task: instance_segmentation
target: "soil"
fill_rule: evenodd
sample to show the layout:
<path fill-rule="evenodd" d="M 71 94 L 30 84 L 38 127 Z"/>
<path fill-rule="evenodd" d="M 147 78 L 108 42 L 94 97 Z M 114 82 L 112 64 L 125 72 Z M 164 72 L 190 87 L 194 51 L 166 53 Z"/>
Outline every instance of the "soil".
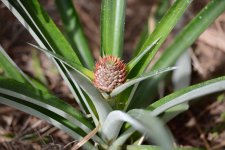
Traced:
<path fill-rule="evenodd" d="M 196 102 L 191 104 L 190 109 L 169 122 L 168 124 L 175 138 L 177 145 L 189 147 L 201 147 L 210 150 L 220 150 L 225 149 L 225 93 L 218 93 L 216 94 L 201 98 Z M 59 97 L 76 107 L 77 106 L 71 94 L 63 81 L 57 72 L 52 62 L 43 54 L 34 50 L 26 43 L 36 43 L 29 34 L 4 5 L 0 1 L 0 43 L 10 56 L 23 71 L 29 75 L 37 78 L 44 82 L 48 88 L 54 92 Z M 12 150 L 21 149 L 34 150 L 45 149 L 61 149 L 73 140 L 70 136 L 47 123 L 37 118 L 10 107 L 4 105 L 0 105 L 0 149 Z M 225 74 L 224 63 L 225 65 L 225 13 L 223 13 L 195 42 L 192 46 L 190 51 L 192 63 L 192 71 L 191 80 L 192 84 L 197 83 L 216 77 L 221 76 Z M 129 60 L 148 19 L 150 21 L 148 26 L 151 30 L 156 26 L 152 22 L 152 16 L 154 16 L 157 4 L 157 0 L 152 1 L 148 0 L 128 0 L 126 15 L 124 49 L 124 57 L 125 61 Z M 95 59 L 99 58 L 100 38 L 100 32 L 99 28 L 100 16 L 100 0 L 73 0 L 79 15 Z M 156 57 L 157 59 L 163 50 L 172 40 L 175 35 L 209 0 L 203 0 L 201 1 L 194 1 L 184 16 L 179 24 L 169 37 L 158 53 Z M 41 2 L 61 30 L 62 28 L 62 23 L 54 5 L 54 1 L 41 0 Z M 42 69 L 39 73 L 33 69 L 37 62 L 35 58 L 42 60 L 39 63 Z"/>

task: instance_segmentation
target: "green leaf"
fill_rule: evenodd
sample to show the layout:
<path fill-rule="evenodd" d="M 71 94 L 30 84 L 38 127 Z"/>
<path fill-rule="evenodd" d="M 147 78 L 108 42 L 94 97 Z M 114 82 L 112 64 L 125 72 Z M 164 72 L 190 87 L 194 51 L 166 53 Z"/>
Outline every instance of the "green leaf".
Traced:
<path fill-rule="evenodd" d="M 1 65 L 4 70 L 4 73 L 6 73 L 6 76 L 13 79 L 18 81 L 21 82 L 29 84 L 35 88 L 40 89 L 44 91 L 48 91 L 48 90 L 43 84 L 36 80 L 27 76 L 13 61 L 4 50 L 0 44 L 0 67 Z"/>
<path fill-rule="evenodd" d="M 106 104 L 104 99 L 103 98 L 93 85 L 90 83 L 90 79 L 86 79 L 88 78 L 83 74 L 85 74 L 91 78 L 92 80 L 93 76 L 93 72 L 92 72 L 85 68 L 79 65 L 72 61 L 66 59 L 58 55 L 48 51 L 44 49 L 39 47 L 32 44 L 29 44 L 32 46 L 42 51 L 43 51 L 61 61 L 67 65 L 73 68 L 75 72 L 76 72 L 81 75 L 76 76 L 78 75 L 74 75 L 76 82 L 81 83 L 79 86 L 83 86 L 82 87 L 87 94 L 91 99 L 96 107 L 98 112 L 98 114 L 100 117 L 100 122 L 103 122 L 104 119 L 107 114 L 111 111 L 111 107 L 107 104 Z M 94 111 L 89 105 L 90 105 L 87 100 L 82 91 L 79 91 L 79 87 L 77 87 L 78 91 L 80 94 L 82 98 L 82 100 L 86 105 L 90 113 L 91 113 L 96 125 L 98 124 L 96 121 Z M 74 84 L 76 84 L 75 81 Z M 102 104 L 99 104 L 100 103 Z"/>
<path fill-rule="evenodd" d="M 39 4 L 37 0 L 29 1 L 28 2 L 22 1 L 6 0 L 2 0 L 2 1 L 8 8 L 17 18 L 30 33 L 38 43 L 40 46 L 56 52 L 58 54 L 60 54 L 65 57 L 69 59 L 73 59 L 79 64 L 80 64 L 79 60 L 75 53 L 73 51 L 69 44 L 65 39 L 61 33 L 53 22 L 45 12 L 41 6 Z"/>
<path fill-rule="evenodd" d="M 133 56 L 137 56 L 137 55 L 141 50 L 141 49 L 144 44 L 144 43 L 150 35 L 154 29 L 157 22 L 159 22 L 163 16 L 169 8 L 170 5 L 169 4 L 170 2 L 166 0 L 161 0 L 157 1 L 157 7 L 154 6 L 151 11 L 149 17 L 148 15 L 148 20 L 147 20 L 145 25 L 142 30 L 136 46 L 134 51 Z M 156 8 L 156 11 L 155 9 Z"/>
<path fill-rule="evenodd" d="M 162 150 L 164 149 L 167 150 L 173 149 L 173 145 L 174 141 L 169 130 L 162 121 L 153 115 L 152 112 L 144 110 L 145 109 L 134 109 L 128 112 L 128 114 L 129 114 L 136 119 L 149 127 L 146 135 L 143 136 L 149 137 L 151 138 L 153 142 L 154 142 L 160 146 Z M 149 130 L 149 134 L 148 132 Z M 148 120 L 149 119 L 151 120 Z"/>
<path fill-rule="evenodd" d="M 163 67 L 168 67 L 174 64 L 174 63 L 187 49 L 199 36 L 202 32 L 206 30 L 209 25 L 222 13 L 224 12 L 225 8 L 225 1 L 217 0 L 213 0 L 207 4 L 191 22 L 179 33 L 169 47 L 168 47 L 160 58 L 154 66 L 153 69 L 157 69 Z"/>
<path fill-rule="evenodd" d="M 140 53 L 140 54 L 135 57 L 127 64 L 127 68 L 126 68 L 129 75 L 129 72 L 133 69 L 131 68 L 135 67 L 135 66 L 146 54 L 147 56 L 147 52 L 148 53 L 152 50 L 159 40 L 158 38 L 157 40 L 156 40 L 147 47 L 146 48 L 145 50 Z"/>
<path fill-rule="evenodd" d="M 112 150 L 117 148 L 123 145 L 124 145 L 124 144 L 127 140 L 135 131 L 135 129 L 133 128 L 129 128 L 126 130 L 118 137 L 116 139 L 111 145 L 110 147 Z"/>
<path fill-rule="evenodd" d="M 125 16 L 126 4 L 126 0 L 104 0 L 102 1 L 101 10 L 101 56 L 105 56 L 103 54 L 107 55 L 111 55 L 121 57 L 123 48 L 124 32 Z"/>
<path fill-rule="evenodd" d="M 71 106 L 63 101 L 57 98 L 46 92 L 43 92 L 39 90 L 33 88 L 29 86 L 24 83 L 21 83 L 11 79 L 1 78 L 0 79 L 0 93 L 6 95 L 17 98 L 22 99 L 31 103 L 35 103 L 33 104 L 38 105 L 47 109 L 47 108 L 52 110 L 59 115 L 66 118 L 68 115 L 67 119 L 76 122 L 78 122 L 73 119 L 74 118 L 80 122 L 79 124 L 81 125 L 81 123 L 86 126 L 83 130 L 89 131 L 91 131 L 87 129 L 93 129 L 92 125 L 75 109 Z"/>
<path fill-rule="evenodd" d="M 84 90 L 89 96 L 93 102 L 97 110 L 100 120 L 101 124 L 103 122 L 106 115 L 111 111 L 111 107 L 105 102 L 105 100 L 97 90 L 95 87 L 94 88 L 91 82 L 90 84 L 90 79 L 86 79 L 88 78 L 83 74 L 85 74 L 89 76 L 89 78 L 93 78 L 93 72 L 92 72 L 85 68 L 79 65 L 72 61 L 67 60 L 64 58 L 48 51 L 46 50 L 31 44 L 30 45 L 40 50 L 45 52 L 58 59 L 64 63 L 68 65 L 73 68 L 76 73 L 76 75 L 74 74 L 75 79 Z M 89 105 L 85 96 L 82 96 L 82 91 L 79 91 L 79 92 L 82 97 L 83 102 L 87 105 L 86 106 L 89 110 L 89 112 L 93 115 L 91 116 L 95 118 L 95 116 L 92 109 Z M 79 87 L 76 88 L 79 90 Z M 92 76 L 89 75 L 91 74 Z M 75 82 L 74 84 L 76 84 Z M 99 104 L 100 103 L 102 104 Z M 97 122 L 96 123 L 97 125 Z"/>
<path fill-rule="evenodd" d="M 110 96 L 113 97 L 119 94 L 131 86 L 144 80 L 149 78 L 160 74 L 166 72 L 171 71 L 177 68 L 175 67 L 167 67 L 169 68 L 160 69 L 156 71 L 150 72 L 144 74 L 134 78 L 128 81 L 114 89 L 111 93 Z"/>
<path fill-rule="evenodd" d="M 69 41 L 74 50 L 75 50 L 81 61 L 84 66 L 90 69 L 92 69 L 94 65 L 94 61 L 89 47 L 87 41 L 83 32 L 82 26 L 80 22 L 79 18 L 72 1 L 70 0 L 56 0 L 55 2 L 61 16 L 64 26 L 65 31 Z"/>
<path fill-rule="evenodd" d="M 161 116 L 160 114 L 160 119 L 163 120 L 164 123 L 166 123 L 170 121 L 170 120 L 174 118 L 181 113 L 187 111 L 189 108 L 189 104 L 185 103 L 182 103 L 182 104 L 174 106 L 174 107 L 167 109 Z"/>
<path fill-rule="evenodd" d="M 157 101 L 149 106 L 148 107 L 149 110 L 152 110 L 152 114 L 155 116 L 156 116 L 162 113 L 168 109 L 182 103 L 188 102 L 188 101 L 196 99 L 196 98 L 210 94 L 221 91 L 225 91 L 225 76 L 224 76 L 222 77 L 221 77 L 214 79 L 201 83 L 187 87 L 169 95 Z"/>
<path fill-rule="evenodd" d="M 35 21 L 32 17 L 29 13 L 19 1 L 17 1 L 9 0 L 11 1 L 3 0 L 2 1 L 16 17 L 30 33 L 40 46 L 46 49 L 48 49 L 52 51 L 56 51 L 53 49 L 52 43 L 54 46 L 54 42 L 48 41 L 49 38 L 48 37 L 45 33 L 45 29 L 38 27 L 36 23 L 34 22 L 38 20 L 38 19 L 35 18 Z M 71 75 L 67 68 L 64 65 L 64 64 L 57 60 L 54 60 L 58 68 L 63 79 L 64 79 L 75 98 L 81 109 L 85 108 L 85 107 L 82 102 L 82 96 L 76 91 L 80 91 L 76 88 L 79 88 L 77 84 L 74 82 L 76 81 L 71 78 Z M 61 51 L 65 51 L 67 49 L 60 49 Z M 66 56 L 62 55 L 62 56 L 67 58 L 68 59 Z M 54 24 L 53 27 L 52 29 L 54 29 Z M 55 31 L 58 32 L 60 31 Z"/>
<path fill-rule="evenodd" d="M 87 78 L 78 71 L 76 70 L 74 70 L 73 75 L 74 79 L 76 80 L 79 85 L 85 92 L 90 98 L 93 103 L 98 114 L 100 124 L 102 125 L 105 120 L 107 116 L 112 110 L 112 108 L 111 107 L 103 97 L 101 94 L 94 86 L 90 81 L 91 80 L 87 80 Z"/>
<path fill-rule="evenodd" d="M 75 61 L 71 60 L 68 59 L 54 53 L 48 50 L 42 48 L 38 46 L 34 45 L 30 43 L 28 43 L 28 44 L 37 49 L 43 51 L 41 52 L 45 52 L 45 53 L 50 55 L 50 56 L 55 58 L 59 60 L 60 61 L 61 61 L 68 66 L 73 69 L 77 69 L 75 70 L 79 71 L 85 75 L 91 80 L 93 80 L 94 76 L 93 72 L 82 66 L 76 63 Z"/>
<path fill-rule="evenodd" d="M 185 103 L 186 104 L 181 104 L 168 109 L 169 110 L 166 110 L 163 114 L 158 117 L 162 120 L 163 120 L 163 123 L 165 123 L 169 121 L 175 117 L 182 112 L 186 111 L 189 107 L 189 105 Z M 111 147 L 114 148 L 124 145 L 124 144 L 130 136 L 134 133 L 135 133 L 136 130 L 133 128 L 129 127 L 112 143 Z"/>
<path fill-rule="evenodd" d="M 155 55 L 157 51 L 168 35 L 173 28 L 179 20 L 184 12 L 187 8 L 191 2 L 193 0 L 177 0 L 167 12 L 158 24 L 153 32 L 147 39 L 144 43 L 144 44 L 141 48 L 140 52 L 141 52 L 146 49 L 147 45 L 148 46 L 156 40 L 160 38 L 157 45 L 154 48 L 149 55 L 145 56 L 138 64 L 135 68 L 132 69 L 131 75 L 130 77 L 136 76 L 139 74 L 143 73 L 146 68 L 149 64 L 152 59 Z"/>
<path fill-rule="evenodd" d="M 166 67 L 173 66 L 176 61 L 187 49 L 198 37 L 223 11 L 224 13 L 225 7 L 225 1 L 217 0 L 213 0 L 205 6 L 197 16 L 179 33 L 176 37 L 172 43 L 165 51 L 160 58 L 153 67 L 152 70 L 157 70 L 157 69 Z M 143 101 L 148 102 L 144 104 L 140 104 L 139 106 L 146 106 L 147 103 L 149 104 L 149 101 L 145 101 L 148 99 L 152 99 L 154 98 L 158 83 L 163 80 L 164 80 L 167 75 L 166 73 L 158 76 L 152 80 L 146 80 L 146 82 L 140 84 L 139 87 L 134 96 L 134 99 L 139 99 L 139 101 Z M 142 92 L 143 88 L 146 91 L 152 91 L 150 92 Z"/>
<path fill-rule="evenodd" d="M 13 79 L 20 82 L 28 84 L 35 88 L 40 89 L 44 91 L 48 91 L 48 89 L 41 83 L 33 78 L 27 76 L 13 61 L 1 46 L 0 44 L 0 66 L 4 71 L 6 77 Z"/>
<path fill-rule="evenodd" d="M 20 99 L 0 94 L 0 99 L 1 99 L 0 103 L 13 107 L 22 111 L 30 114 L 37 117 L 41 118 L 41 119 L 46 121 L 64 131 L 69 134 L 69 135 L 75 139 L 81 139 L 85 136 L 85 132 L 83 131 L 78 127 L 70 123 L 69 121 L 55 113 L 47 109 L 41 107 L 32 103 L 23 101 Z M 89 142 L 87 142 L 85 146 L 84 144 L 84 148 L 91 149 L 95 147 Z"/>
<path fill-rule="evenodd" d="M 8 55 L 2 47 L 0 44 L 0 63 L 7 76 L 16 80 L 20 82 L 27 83 L 32 83 L 29 79 L 22 71 L 13 61 Z"/>
<path fill-rule="evenodd" d="M 152 116 L 151 112 L 148 111 L 135 109 L 136 110 L 132 110 L 127 113 L 125 113 L 121 111 L 114 111 L 109 114 L 102 128 L 102 133 L 105 138 L 107 141 L 111 141 L 115 140 L 115 139 L 119 133 L 120 130 L 123 123 L 123 122 L 127 122 L 132 125 L 135 129 L 141 132 L 146 136 L 151 138 L 154 142 L 161 146 L 162 150 L 172 150 L 173 148 L 172 144 L 172 140 L 168 132 L 162 123 L 156 118 Z M 107 131 L 111 130 L 110 131 L 110 132 Z"/>
<path fill-rule="evenodd" d="M 58 115 L 66 119 L 83 130 L 87 133 L 89 133 L 93 127 L 87 119 L 79 112 L 71 106 L 63 101 L 55 97 L 48 93 L 38 90 L 36 90 L 29 86 L 23 83 L 20 83 L 16 81 L 10 79 L 0 78 L 0 95 L 6 95 L 11 97 L 20 99 L 20 101 L 23 101 L 31 103 L 52 111 Z M 97 136 L 94 138 L 102 143 L 102 141 Z"/>
<path fill-rule="evenodd" d="M 38 28 L 56 53 L 65 57 L 66 58 L 71 59 L 69 60 L 73 59 L 79 64 L 81 64 L 76 54 L 73 50 L 70 45 L 66 40 L 63 35 L 59 30 L 52 20 L 47 14 L 41 6 L 37 0 L 34 0 L 30 1 L 18 1 L 23 8 L 30 16 L 33 22 Z"/>
<path fill-rule="evenodd" d="M 77 102 L 81 103 L 85 103 L 81 105 L 80 103 L 81 108 L 82 107 L 85 106 L 85 108 L 82 108 L 84 113 L 87 114 L 85 115 L 91 114 L 91 116 L 93 120 L 93 121 L 97 127 L 99 124 L 99 122 L 97 118 L 98 116 L 96 112 L 96 110 L 91 100 L 84 91 L 83 92 L 81 88 L 75 80 L 73 76 L 72 78 L 71 78 L 75 85 L 77 89 L 77 93 L 79 93 L 81 98 L 82 99 Z M 87 108 L 87 112 L 86 110 Z"/>

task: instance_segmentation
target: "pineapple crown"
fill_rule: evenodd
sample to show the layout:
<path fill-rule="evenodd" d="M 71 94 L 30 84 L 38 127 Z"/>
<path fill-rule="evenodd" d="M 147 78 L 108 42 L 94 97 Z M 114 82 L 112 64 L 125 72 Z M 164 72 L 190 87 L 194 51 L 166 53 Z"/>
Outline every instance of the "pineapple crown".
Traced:
<path fill-rule="evenodd" d="M 126 66 L 120 58 L 113 56 L 109 55 L 99 59 L 99 60 L 95 65 L 94 76 L 94 80 L 93 82 L 95 87 L 96 87 L 100 90 L 108 93 L 110 92 L 117 87 L 122 84 L 126 81 Z"/>

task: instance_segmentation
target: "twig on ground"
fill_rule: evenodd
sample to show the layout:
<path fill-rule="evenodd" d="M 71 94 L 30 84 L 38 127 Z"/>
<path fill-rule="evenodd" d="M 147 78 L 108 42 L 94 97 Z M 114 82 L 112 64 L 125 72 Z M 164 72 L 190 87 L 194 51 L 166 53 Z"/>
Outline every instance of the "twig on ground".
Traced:
<path fill-rule="evenodd" d="M 100 127 L 100 123 L 98 126 L 87 135 L 83 138 L 80 142 L 73 146 L 71 150 L 77 150 L 78 149 L 83 145 L 97 133 Z"/>

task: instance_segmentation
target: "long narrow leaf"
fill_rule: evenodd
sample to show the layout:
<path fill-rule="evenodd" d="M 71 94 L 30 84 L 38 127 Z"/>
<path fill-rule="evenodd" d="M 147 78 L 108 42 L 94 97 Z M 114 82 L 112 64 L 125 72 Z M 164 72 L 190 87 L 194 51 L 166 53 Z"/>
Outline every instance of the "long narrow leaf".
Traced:
<path fill-rule="evenodd" d="M 79 18 L 72 1 L 70 0 L 56 0 L 55 2 L 60 13 L 65 29 L 68 39 L 74 50 L 75 50 L 81 61 L 84 66 L 90 68 L 88 69 L 92 69 L 94 65 L 94 61 L 89 47 L 82 28 Z"/>
<path fill-rule="evenodd" d="M 152 112 L 144 110 L 145 109 L 134 109 L 130 111 L 127 113 L 142 123 L 149 127 L 148 129 L 150 130 L 149 133 L 145 131 L 147 133 L 146 136 L 147 137 L 149 137 L 163 149 L 167 149 L 167 150 L 171 149 L 175 149 L 173 147 L 173 138 L 171 135 L 171 134 L 163 122 L 159 119 L 155 117 L 152 113 Z M 148 120 L 149 119 L 151 120 Z"/>
<path fill-rule="evenodd" d="M 169 135 L 163 124 L 156 118 L 152 116 L 151 112 L 142 110 L 137 110 L 137 109 L 131 111 L 127 113 L 125 113 L 121 111 L 114 111 L 110 113 L 105 122 L 102 128 L 102 133 L 104 137 L 105 135 L 106 140 L 110 141 L 114 140 L 117 136 L 124 121 L 129 123 L 130 124 L 137 130 L 141 132 L 147 136 L 147 137 L 151 137 L 151 139 L 155 142 L 160 145 L 163 150 L 171 150 L 173 149 L 171 137 Z M 112 132 L 107 132 L 110 130 Z"/>
<path fill-rule="evenodd" d="M 18 67 L 8 55 L 3 49 L 0 44 L 0 64 L 1 64 L 3 69 L 6 74 L 6 76 L 10 78 L 18 81 L 21 82 L 29 84 L 35 88 L 45 91 L 49 91 L 48 90 L 43 84 L 36 80 L 32 78 L 30 78 Z"/>
<path fill-rule="evenodd" d="M 25 84 L 17 82 L 13 80 L 4 79 L 0 78 L 0 95 L 6 95 L 11 96 L 11 97 L 20 99 L 20 101 L 23 101 L 35 104 L 46 109 L 49 109 L 58 115 L 66 119 L 75 125 L 79 127 L 87 133 L 92 129 L 93 129 L 93 127 L 87 119 L 83 116 L 75 109 L 71 106 L 46 92 L 43 92 L 39 90 L 35 90 Z M 99 137 L 95 137 L 93 138 L 102 143 L 102 142 Z"/>
<path fill-rule="evenodd" d="M 77 99 L 77 101 L 85 114 L 87 114 L 88 111 L 90 113 L 93 120 L 96 126 L 99 124 L 97 112 L 96 114 L 95 107 L 91 104 L 93 104 L 90 99 L 84 91 L 82 91 L 82 90 L 78 82 L 77 83 L 78 78 L 75 79 L 71 72 L 66 68 L 64 68 L 67 73 L 68 74 L 70 79 L 71 79 L 71 81 L 74 85 L 76 89 L 76 93 L 73 94 L 79 93 L 79 99 Z M 88 80 L 84 75 L 84 80 Z M 79 71 L 75 69 L 75 71 L 79 72 Z M 81 82 L 83 82 L 82 80 Z"/>
<path fill-rule="evenodd" d="M 121 57 L 122 53 L 123 46 L 124 30 L 125 18 L 126 0 L 104 0 L 102 1 L 101 12 L 101 54 L 103 57 L 103 54 L 108 55 L 112 55 Z"/>
<path fill-rule="evenodd" d="M 54 30 L 54 24 L 48 16 L 43 10 L 39 4 L 37 0 L 36 0 L 29 3 L 24 2 L 23 5 L 25 10 L 26 9 L 28 11 L 32 18 L 38 26 L 39 30 L 41 30 L 41 32 L 45 37 L 50 45 L 53 51 L 66 58 L 70 60 L 74 60 L 76 63 L 80 64 L 79 58 L 76 55 L 72 50 L 69 44 L 63 37 L 57 28 Z M 70 77 L 72 76 L 71 74 L 65 66 L 56 61 L 60 72 L 65 81 L 67 82 L 70 88 L 70 89 L 81 108 L 84 108 L 88 106 L 84 106 L 81 104 L 85 104 L 83 102 L 82 96 L 81 98 L 82 93 L 77 93 L 77 89 L 75 81 Z M 50 22 L 48 23 L 50 24 L 46 24 L 46 21 Z M 59 47 L 55 47 L 54 43 L 55 44 Z M 65 46 L 66 49 L 63 49 L 63 46 Z M 63 40 L 65 40 L 65 43 L 63 43 Z M 61 35 L 62 39 L 59 38 Z M 61 42 L 62 42 L 62 44 L 58 44 Z M 33 10 L 32 7 L 32 6 L 34 6 Z M 52 32 L 55 32 L 54 35 Z M 59 48 L 58 51 L 56 48 Z M 50 20 L 46 20 L 46 18 L 48 19 Z M 66 45 L 62 45 L 63 44 L 64 44 Z M 53 43 L 52 41 L 53 39 Z"/>
<path fill-rule="evenodd" d="M 15 108 L 30 114 L 34 116 L 38 117 L 46 121 L 64 131 L 74 138 L 75 139 L 83 139 L 81 138 L 85 136 L 85 134 L 83 131 L 72 124 L 67 120 L 64 118 L 49 110 L 33 104 L 28 102 L 24 102 L 19 99 L 13 98 L 9 96 L 0 95 L 0 99 L 1 99 L 0 103 L 7 105 L 8 105 Z M 84 148 L 89 149 L 89 148 L 94 149 L 94 147 L 91 143 L 87 142 L 85 146 L 84 144 Z"/>
<path fill-rule="evenodd" d="M 183 104 L 177 105 L 175 106 L 170 108 L 165 111 L 164 112 L 161 116 L 160 114 L 160 119 L 163 120 L 164 123 L 166 123 L 170 121 L 170 120 L 174 118 L 181 113 L 187 111 L 189 108 L 189 104 L 185 103 L 181 103 Z"/>
<path fill-rule="evenodd" d="M 178 34 L 170 46 L 168 47 L 160 58 L 153 67 L 152 70 L 156 70 L 160 68 L 172 66 L 176 61 L 187 49 L 198 37 L 223 11 L 224 13 L 225 7 L 225 1 L 217 0 L 213 0 L 203 8 L 199 14 Z M 149 98 L 154 98 L 158 83 L 164 79 L 166 79 L 165 78 L 167 74 L 166 73 L 160 75 L 152 80 L 148 80 L 145 82 L 140 84 L 139 88 L 136 92 L 134 96 L 134 100 L 138 98 L 141 102 L 145 101 L 149 104 L 150 103 L 146 100 Z M 151 92 L 139 93 L 144 89 L 147 91 L 153 91 Z M 138 103 L 141 104 L 138 106 L 142 106 L 145 105 L 146 107 L 146 104 L 142 104 Z"/>
<path fill-rule="evenodd" d="M 124 144 L 127 140 L 135 131 L 135 129 L 133 128 L 129 128 L 125 131 L 118 137 L 116 139 L 111 145 L 110 147 L 112 150 L 117 148 L 123 145 L 124 145 Z"/>
<path fill-rule="evenodd" d="M 32 20 L 35 24 L 41 31 L 47 40 L 51 45 L 55 52 L 71 60 L 72 59 L 73 59 L 79 64 L 81 64 L 76 54 L 73 50 L 70 45 L 66 40 L 63 35 L 56 26 L 52 20 L 47 14 L 41 6 L 37 0 L 34 0 L 30 1 L 21 1 L 19 2 L 23 8 L 32 18 Z"/>
<path fill-rule="evenodd" d="M 79 84 L 89 96 L 93 102 L 96 108 L 99 113 L 98 116 L 99 114 L 100 123 L 103 123 L 104 120 L 107 115 L 111 110 L 111 108 L 105 101 L 105 100 L 92 84 L 91 85 L 90 80 L 87 80 L 87 77 L 83 75 L 80 71 L 78 67 L 81 67 L 75 63 L 72 62 L 67 60 L 62 57 L 56 55 L 56 54 L 49 52 L 47 52 L 49 54 L 55 57 L 61 61 L 62 61 L 68 65 L 70 66 L 74 66 L 73 68 L 76 73 L 74 75 L 75 80 L 79 83 Z M 92 72 L 87 69 L 85 70 L 84 70 L 87 75 L 93 74 Z M 31 44 L 29 44 L 41 50 L 46 52 L 47 51 L 46 50 L 39 47 L 35 46 Z M 88 105 L 86 101 L 85 103 L 87 105 Z M 88 110 L 91 112 L 92 112 L 92 110 Z M 93 112 L 92 115 L 94 115 Z M 90 77 L 92 77 L 91 75 Z"/>
<path fill-rule="evenodd" d="M 164 114 L 159 117 L 162 121 L 163 119 L 163 123 L 165 123 L 169 121 L 175 117 L 182 112 L 186 111 L 189 107 L 189 105 L 187 104 L 181 104 L 176 106 L 175 106 L 171 108 L 170 108 L 163 113 Z M 124 144 L 132 134 L 136 132 L 137 131 L 133 128 L 130 127 L 128 128 L 114 141 L 110 147 L 110 148 L 114 149 L 123 145 L 124 145 Z M 152 115 L 154 115 L 153 113 Z"/>
<path fill-rule="evenodd" d="M 109 105 L 98 90 L 94 87 L 92 83 L 83 76 L 79 71 L 75 70 L 73 74 L 74 78 L 78 83 L 84 91 L 85 91 L 92 101 L 97 111 L 99 119 L 100 124 L 102 125 L 105 120 L 107 116 L 112 110 L 111 106 Z"/>
<path fill-rule="evenodd" d="M 2 47 L 0 44 L 0 63 L 3 69 L 7 75 L 7 76 L 16 80 L 20 82 L 28 83 L 30 82 L 31 84 L 31 82 L 27 77 L 22 71 L 13 61 L 8 55 Z"/>
<path fill-rule="evenodd" d="M 33 89 L 33 88 L 23 83 L 18 82 L 14 80 L 2 78 L 0 78 L 0 93 L 6 95 L 7 95 L 27 101 L 36 105 L 38 105 L 47 109 L 48 108 L 52 110 L 63 117 L 67 117 L 68 121 L 70 119 L 79 126 L 84 127 L 83 129 L 87 131 L 90 131 L 90 129 L 93 129 L 93 126 L 75 109 L 73 107 L 53 96 L 48 93 Z"/>
<path fill-rule="evenodd" d="M 152 110 L 153 115 L 158 115 L 165 111 L 166 110 L 179 104 L 184 103 L 197 98 L 198 97 L 204 96 L 208 94 L 210 94 L 221 91 L 225 91 L 225 76 L 221 77 L 207 81 L 202 83 L 187 87 L 165 97 L 157 101 L 148 107 L 148 109 Z"/>
<path fill-rule="evenodd" d="M 28 44 L 37 49 L 42 51 L 43 52 L 44 52 L 59 60 L 60 61 L 61 61 L 65 64 L 72 68 L 73 69 L 75 69 L 79 71 L 88 77 L 92 80 L 94 75 L 93 76 L 93 72 L 82 66 L 76 63 L 75 61 L 71 60 L 68 59 L 54 53 L 48 50 L 46 50 L 38 46 L 34 45 L 30 43 L 28 43 Z"/>
<path fill-rule="evenodd" d="M 130 61 L 127 65 L 127 68 L 128 74 L 132 68 L 135 67 L 136 64 L 148 53 L 152 50 L 159 40 L 158 38 L 157 40 L 156 40 L 148 46 L 147 46 L 145 50 L 144 50 L 138 55 Z"/>
<path fill-rule="evenodd" d="M 129 87 L 144 80 L 149 78 L 160 74 L 166 72 L 171 71 L 177 68 L 175 67 L 171 67 L 163 69 L 162 69 L 147 73 L 146 73 L 142 75 L 132 79 L 121 85 L 116 88 L 111 92 L 110 96 L 113 97 L 119 94 L 125 90 Z"/>
<path fill-rule="evenodd" d="M 55 43 L 54 42 L 48 41 L 48 36 L 42 32 L 43 28 L 39 28 L 32 17 L 22 5 L 19 1 L 9 0 L 10 1 L 4 0 L 1 1 L 8 7 L 8 8 L 17 18 L 30 33 L 40 46 L 46 49 L 48 49 L 52 51 L 54 51 L 52 47 L 54 47 L 51 45 Z M 69 88 L 80 106 L 81 109 L 85 107 L 85 106 L 82 105 L 82 99 L 77 91 L 77 87 L 74 80 L 72 79 L 70 73 L 60 61 L 56 60 L 53 61 L 56 63 L 56 64 L 62 77 L 65 81 L 69 87 Z M 59 49 L 63 51 L 65 50 L 61 49 Z"/>
<path fill-rule="evenodd" d="M 133 76 L 137 76 L 135 75 L 143 73 L 146 68 L 152 59 L 155 55 L 157 51 L 166 38 L 167 36 L 179 20 L 182 15 L 187 8 L 191 2 L 193 0 L 178 0 L 174 2 L 173 6 L 169 9 L 165 15 L 158 24 L 153 32 L 147 39 L 142 47 L 140 51 L 141 52 L 146 49 L 146 47 L 152 43 L 156 40 L 160 38 L 159 42 L 158 43 L 154 48 L 149 55 L 143 58 L 133 70 L 130 75 Z"/>
<path fill-rule="evenodd" d="M 207 4 L 191 22 L 179 33 L 169 47 L 168 47 L 160 58 L 154 66 L 153 69 L 155 69 L 168 66 L 173 65 L 179 56 L 185 52 L 188 48 L 211 23 L 222 13 L 224 12 L 225 8 L 225 1 L 217 0 L 213 0 Z M 170 54 L 172 53 L 173 55 Z"/>
<path fill-rule="evenodd" d="M 1 94 L 10 95 L 14 97 L 20 98 L 20 99 L 24 98 L 25 101 L 29 101 L 36 104 L 37 105 L 39 105 L 43 107 L 48 107 L 50 108 L 59 114 L 60 114 L 64 117 L 68 116 L 70 118 L 75 118 L 79 120 L 85 125 L 85 124 L 90 127 L 92 128 L 92 127 L 85 119 L 80 113 L 67 104 L 62 101 L 58 100 L 57 98 L 53 97 L 47 93 L 44 93 L 40 91 L 36 91 L 28 86 L 27 86 L 24 84 L 19 83 L 12 80 L 1 79 L 0 88 L 0 92 Z M 65 114 L 68 113 L 69 115 Z M 73 121 L 76 122 L 78 121 Z M 86 130 L 88 129 L 87 127 Z"/>

